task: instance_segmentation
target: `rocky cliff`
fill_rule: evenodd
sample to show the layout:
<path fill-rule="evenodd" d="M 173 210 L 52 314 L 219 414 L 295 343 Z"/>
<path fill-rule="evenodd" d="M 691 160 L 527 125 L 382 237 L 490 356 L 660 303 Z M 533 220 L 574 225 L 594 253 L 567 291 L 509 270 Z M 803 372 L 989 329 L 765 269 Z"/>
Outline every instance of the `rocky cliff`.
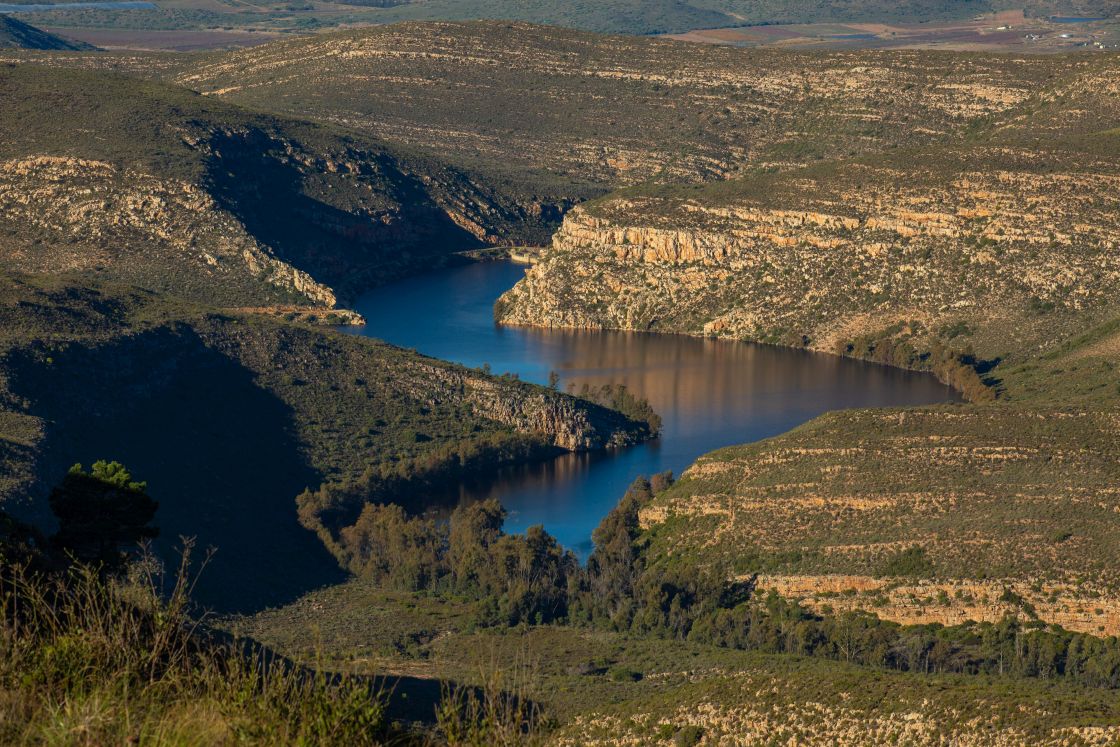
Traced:
<path fill-rule="evenodd" d="M 959 143 L 857 156 L 700 186 L 644 186 L 625 189 L 572 210 L 552 243 L 522 281 L 496 303 L 496 318 L 508 324 L 664 331 L 790 345 L 934 371 L 985 405 L 829 414 L 776 439 L 717 451 L 702 458 L 641 514 L 645 539 L 658 560 L 686 557 L 735 577 L 761 573 L 765 586 L 803 600 L 819 612 L 859 609 L 904 622 L 951 624 L 1013 613 L 1097 635 L 1116 632 L 1120 571 L 1108 549 L 1120 534 L 1115 445 L 1120 384 L 1117 367 L 1120 204 L 1117 200 L 1120 96 L 1114 58 L 1102 59 L 1041 88 L 998 115 L 999 124 Z"/>
<path fill-rule="evenodd" d="M 863 352 L 868 338 L 904 335 L 915 350 L 929 350 L 934 343 L 966 340 L 990 355 L 1027 357 L 1071 331 L 1063 317 L 1097 317 L 1112 305 L 1120 280 L 1116 238 L 1120 205 L 1114 197 L 1120 177 L 1112 163 L 1087 156 L 1075 158 L 1065 153 L 1006 148 L 978 148 L 899 154 L 808 169 L 795 176 L 767 176 L 708 188 L 631 190 L 573 210 L 538 263 L 496 305 L 497 320 L 508 324 L 666 331 L 804 346 L 829 352 Z"/>
<path fill-rule="evenodd" d="M 241 300 L 296 300 L 332 308 L 337 302 L 333 290 L 277 257 L 275 251 L 254 238 L 240 221 L 197 184 L 160 178 L 155 175 L 123 169 L 103 161 L 40 155 L 0 162 L 0 247 L 10 269 L 28 272 L 103 275 L 154 289 L 170 289 L 186 296 L 234 304 Z"/>

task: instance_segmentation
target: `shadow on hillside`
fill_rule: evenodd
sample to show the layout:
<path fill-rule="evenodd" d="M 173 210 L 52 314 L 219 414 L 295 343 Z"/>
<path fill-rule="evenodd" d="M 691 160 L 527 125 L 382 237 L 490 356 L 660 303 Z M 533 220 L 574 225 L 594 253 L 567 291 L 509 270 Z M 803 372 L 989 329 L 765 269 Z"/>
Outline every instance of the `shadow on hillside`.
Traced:
<path fill-rule="evenodd" d="M 192 329 L 184 326 L 140 334 L 97 348 L 73 346 L 62 352 L 52 351 L 54 363 L 48 367 L 28 359 L 15 361 L 12 389 L 32 402 L 32 412 L 50 421 L 39 472 L 43 486 L 55 485 L 70 465 L 105 459 L 122 461 L 137 478 L 148 482 L 150 494 L 160 503 L 155 522 L 161 530 L 155 548 L 168 564 L 175 562 L 179 536 L 196 536 L 199 550 L 212 546 L 219 549 L 199 581 L 196 597 L 200 604 L 218 611 L 247 613 L 288 602 L 312 589 L 342 580 L 343 574 L 317 538 L 297 523 L 294 497 L 307 486 L 319 484 L 319 476 L 306 464 L 293 434 L 292 414 L 286 404 L 254 384 L 251 373 L 219 352 L 207 348 Z"/>
<path fill-rule="evenodd" d="M 209 160 L 208 174 L 221 205 L 235 215 L 255 238 L 273 248 L 281 258 L 330 286 L 360 287 L 453 258 L 453 252 L 484 246 L 477 238 L 449 219 L 417 178 L 403 173 L 389 155 L 378 155 L 361 163 L 362 175 L 332 173 L 323 165 L 314 175 L 306 175 L 287 158 L 279 143 L 259 129 L 241 133 L 215 135 L 210 142 L 217 157 Z M 315 192 L 352 204 L 353 213 L 339 208 L 316 196 Z M 377 213 L 393 216 L 388 222 L 379 221 Z M 361 183 L 371 186 L 370 193 L 360 188 Z M 373 215 L 364 214 L 363 208 L 372 210 Z"/>
<path fill-rule="evenodd" d="M 267 674 L 295 671 L 305 678 L 323 677 L 327 682 L 337 685 L 346 677 L 354 677 L 371 685 L 374 691 L 382 693 L 386 698 L 388 720 L 400 723 L 433 726 L 436 722 L 437 709 L 446 692 L 458 697 L 473 697 L 481 700 L 486 694 L 483 688 L 449 679 L 399 675 L 343 674 L 301 663 L 258 641 L 247 638 L 236 638 L 226 631 L 206 627 L 204 634 L 208 640 L 219 645 L 229 646 L 261 672 Z M 508 693 L 506 697 L 517 698 Z M 534 701 L 526 701 L 530 706 Z"/>

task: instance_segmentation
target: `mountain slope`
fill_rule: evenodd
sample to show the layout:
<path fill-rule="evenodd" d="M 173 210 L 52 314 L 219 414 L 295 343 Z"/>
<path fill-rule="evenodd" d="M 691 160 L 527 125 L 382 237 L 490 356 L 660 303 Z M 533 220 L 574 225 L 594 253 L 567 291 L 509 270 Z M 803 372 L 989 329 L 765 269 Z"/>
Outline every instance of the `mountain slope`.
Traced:
<path fill-rule="evenodd" d="M 1108 549 L 1120 534 L 1116 443 L 1120 387 L 1117 352 L 1120 204 L 1114 199 L 1120 136 L 1113 126 L 1120 109 L 1117 56 L 1061 60 L 1067 71 L 960 142 L 808 165 L 796 173 L 761 175 L 710 185 L 640 187 L 618 192 L 571 212 L 541 261 L 496 306 L 500 321 L 520 324 L 660 330 L 800 346 L 934 372 L 983 405 L 832 413 L 773 440 L 723 449 L 702 458 L 642 513 L 644 536 L 655 559 L 669 568 L 681 558 L 800 600 L 825 613 L 861 610 L 908 623 L 996 621 L 1011 613 L 1097 635 L 1120 634 L 1120 569 Z"/>

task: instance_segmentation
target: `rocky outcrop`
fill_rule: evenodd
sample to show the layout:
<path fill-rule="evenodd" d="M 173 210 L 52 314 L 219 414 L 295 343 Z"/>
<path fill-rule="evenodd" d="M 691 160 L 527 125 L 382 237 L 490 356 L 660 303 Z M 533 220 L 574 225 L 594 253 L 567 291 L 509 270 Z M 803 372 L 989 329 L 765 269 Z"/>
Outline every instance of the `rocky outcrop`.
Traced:
<path fill-rule="evenodd" d="M 652 435 L 647 425 L 629 420 L 615 412 L 594 404 L 564 394 L 543 392 L 525 387 L 513 396 L 505 387 L 496 385 L 492 380 L 476 379 L 468 383 L 468 397 L 478 413 L 523 431 L 546 434 L 554 445 L 569 451 L 581 452 L 630 445 L 647 439 Z"/>
<path fill-rule="evenodd" d="M 0 243 L 9 269 L 27 272 L 100 274 L 151 288 L 170 287 L 186 295 L 223 300 L 266 297 L 299 299 L 332 308 L 337 300 L 331 289 L 276 256 L 272 249 L 256 240 L 234 216 L 219 207 L 211 195 L 195 184 L 119 168 L 105 161 L 40 155 L 0 162 Z"/>
<path fill-rule="evenodd" d="M 1020 579 L 972 580 L 918 580 L 903 578 L 838 575 L 792 576 L 761 576 L 756 581 L 759 594 L 772 589 L 786 598 L 796 600 L 819 613 L 836 613 L 854 610 L 869 610 L 882 618 L 908 625 L 940 624 L 950 626 L 963 624 L 969 621 L 995 623 L 1009 616 L 1040 619 L 1068 630 L 1099 636 L 1120 635 L 1120 598 L 1088 584 L 1028 582 Z"/>

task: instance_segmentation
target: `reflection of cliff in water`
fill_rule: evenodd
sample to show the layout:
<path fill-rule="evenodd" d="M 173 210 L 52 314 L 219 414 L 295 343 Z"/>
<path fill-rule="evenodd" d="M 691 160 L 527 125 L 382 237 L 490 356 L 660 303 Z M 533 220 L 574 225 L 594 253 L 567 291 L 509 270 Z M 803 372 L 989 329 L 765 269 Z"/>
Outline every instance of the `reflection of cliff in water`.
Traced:
<path fill-rule="evenodd" d="M 625 332 L 497 327 L 493 321 L 493 301 L 523 275 L 522 267 L 496 261 L 435 272 L 382 287 L 359 301 L 355 308 L 369 321 L 362 333 L 472 367 L 488 364 L 495 373 L 509 372 L 536 383 L 547 384 L 551 370 L 559 374 L 561 388 L 621 384 L 649 400 L 664 422 L 660 440 L 607 453 L 562 456 L 542 464 L 507 468 L 488 479 L 465 483 L 441 496 L 426 496 L 439 513 L 463 500 L 497 497 L 510 513 L 506 528 L 516 532 L 539 523 L 568 547 L 587 553 L 591 531 L 616 503 L 635 476 L 670 470 L 679 473 L 701 454 L 723 446 L 754 441 L 779 434 L 826 411 L 840 408 L 912 405 L 956 399 L 950 391 L 931 377 L 828 355 L 768 346 L 680 336 Z"/>
<path fill-rule="evenodd" d="M 736 420 L 755 412 L 775 412 L 799 408 L 808 400 L 839 397 L 869 384 L 868 366 L 837 357 L 768 346 L 683 336 L 601 331 L 537 330 L 517 330 L 530 340 L 537 337 L 536 347 L 562 348 L 567 355 L 553 365 L 570 391 L 583 385 L 622 384 L 647 399 L 664 418 L 675 421 L 677 427 L 688 427 L 686 420 L 721 418 L 734 408 Z M 907 373 L 881 367 L 871 379 L 913 379 Z"/>

